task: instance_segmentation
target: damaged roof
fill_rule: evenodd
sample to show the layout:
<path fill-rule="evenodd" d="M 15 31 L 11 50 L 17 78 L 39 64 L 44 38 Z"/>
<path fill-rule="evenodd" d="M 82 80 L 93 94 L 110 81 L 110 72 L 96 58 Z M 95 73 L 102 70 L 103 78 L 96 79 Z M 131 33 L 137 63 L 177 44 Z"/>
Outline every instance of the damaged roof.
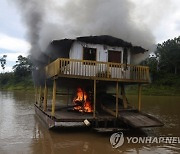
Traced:
<path fill-rule="evenodd" d="M 64 39 L 60 40 L 53 40 L 48 46 L 45 52 L 49 57 L 51 62 L 51 60 L 53 60 L 57 59 L 59 57 L 68 58 L 69 56 L 69 52 L 74 41 L 75 40 L 69 39 Z"/>
<path fill-rule="evenodd" d="M 55 57 L 68 57 L 70 49 L 74 41 L 78 41 L 90 44 L 97 44 L 106 45 L 114 47 L 119 47 L 130 48 L 132 53 L 136 54 L 141 53 L 143 53 L 147 51 L 147 50 L 139 46 L 134 46 L 130 43 L 118 38 L 112 36 L 106 35 L 102 35 L 98 36 L 90 36 L 78 37 L 75 39 L 70 39 L 54 40 L 51 42 L 47 49 L 47 53 L 49 53 L 51 55 L 52 59 L 55 59 Z M 54 55 L 52 58 L 51 52 L 55 53 L 52 55 Z M 63 52 L 58 52 L 61 51 Z"/>
<path fill-rule="evenodd" d="M 123 47 L 132 47 L 132 44 L 121 39 L 117 38 L 107 35 L 103 35 L 99 36 L 92 36 L 78 37 L 75 39 L 81 42 L 83 42 L 93 44 L 99 44 L 112 46 Z"/>

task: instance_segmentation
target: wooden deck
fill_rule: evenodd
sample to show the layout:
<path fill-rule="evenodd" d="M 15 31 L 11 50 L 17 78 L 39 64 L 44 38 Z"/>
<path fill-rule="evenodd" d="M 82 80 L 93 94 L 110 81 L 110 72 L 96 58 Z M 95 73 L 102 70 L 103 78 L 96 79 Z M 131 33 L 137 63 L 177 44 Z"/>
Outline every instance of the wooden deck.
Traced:
<path fill-rule="evenodd" d="M 77 121 L 84 121 L 85 119 L 92 120 L 94 119 L 93 117 L 93 113 L 88 113 L 84 112 L 84 113 L 77 111 L 73 110 L 73 108 L 60 109 L 65 107 L 63 106 L 58 106 L 60 107 L 56 107 L 55 113 L 55 117 L 57 121 L 62 121 L 60 122 L 64 121 L 68 122 Z M 110 120 L 114 119 L 114 116 L 111 115 L 103 111 L 96 113 L 96 117 L 95 119 L 102 120 Z M 51 115 L 51 108 L 49 107 L 47 111 L 45 112 L 49 115 Z"/>
<path fill-rule="evenodd" d="M 119 113 L 118 118 L 106 112 L 102 111 L 97 114 L 96 118 L 93 117 L 93 113 L 81 113 L 76 111 L 64 109 L 56 109 L 55 114 L 55 116 L 51 116 L 51 111 L 48 111 L 44 112 L 41 108 L 36 105 L 35 106 L 36 111 L 41 118 L 45 121 L 48 126 L 50 126 L 49 128 L 55 127 L 64 126 L 68 127 L 73 125 L 86 126 L 84 123 L 84 120 L 88 120 L 91 124 L 92 129 L 93 128 L 99 128 L 101 129 L 106 128 L 110 128 L 112 124 L 114 129 L 115 128 L 120 129 L 125 127 L 123 126 L 129 126 L 129 128 L 135 128 L 154 127 L 160 127 L 164 124 L 154 117 L 144 113 L 132 109 L 124 110 L 119 110 Z M 108 124 L 110 123 L 111 125 Z"/>
<path fill-rule="evenodd" d="M 164 125 L 163 123 L 156 118 L 147 114 L 140 112 L 137 110 L 129 110 L 131 111 L 125 110 L 127 111 L 122 111 L 120 114 L 120 119 L 126 123 L 127 124 L 134 128 L 138 128 L 153 127 L 160 127 Z"/>
<path fill-rule="evenodd" d="M 82 79 L 102 80 L 109 81 L 119 81 L 131 83 L 131 82 L 142 83 L 149 83 L 149 67 L 136 65 L 125 64 L 117 63 L 104 62 L 85 60 L 79 60 L 71 59 L 59 58 L 46 66 L 45 70 L 47 79 L 57 77 L 75 78 Z"/>

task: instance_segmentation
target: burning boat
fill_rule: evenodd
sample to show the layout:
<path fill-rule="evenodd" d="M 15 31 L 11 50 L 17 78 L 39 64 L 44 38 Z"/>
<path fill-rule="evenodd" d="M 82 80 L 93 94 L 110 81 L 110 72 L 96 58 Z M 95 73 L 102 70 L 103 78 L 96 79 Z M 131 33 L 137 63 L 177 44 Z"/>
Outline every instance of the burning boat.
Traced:
<path fill-rule="evenodd" d="M 104 35 L 102 36 L 95 36 L 79 37 L 75 39 L 71 39 L 55 40 L 51 42 L 47 49 L 48 56 L 47 57 L 47 65 L 38 70 L 40 75 L 44 72 L 45 79 L 42 84 L 36 87 L 35 110 L 38 116 L 45 121 L 49 128 L 65 126 L 65 127 L 76 126 L 81 126 L 90 127 L 97 130 L 117 130 L 123 128 L 133 128 L 154 127 L 163 126 L 163 123 L 156 118 L 142 112 L 141 111 L 141 89 L 143 84 L 149 84 L 149 69 L 147 66 L 133 65 L 132 62 L 136 57 L 136 55 L 144 53 L 148 51 L 139 46 L 133 46 L 132 44 L 111 36 Z M 125 91 L 125 85 L 135 84 L 138 85 L 138 109 L 135 109 L 130 106 L 127 99 Z M 68 96 L 67 103 L 65 103 L 56 99 L 59 94 Z M 48 89 L 52 89 L 52 93 L 48 94 Z M 48 100 L 48 95 L 52 99 Z"/>

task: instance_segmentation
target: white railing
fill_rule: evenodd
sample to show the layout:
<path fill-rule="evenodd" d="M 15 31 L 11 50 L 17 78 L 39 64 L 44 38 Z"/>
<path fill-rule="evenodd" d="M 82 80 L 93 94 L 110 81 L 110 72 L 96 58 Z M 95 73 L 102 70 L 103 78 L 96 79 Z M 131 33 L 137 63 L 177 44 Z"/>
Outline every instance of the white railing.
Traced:
<path fill-rule="evenodd" d="M 102 79 L 118 79 L 127 80 L 142 81 L 149 82 L 149 67 L 145 66 L 140 66 L 125 64 L 106 62 L 93 61 L 85 60 L 78 60 L 72 59 L 58 58 L 58 59 L 46 66 L 46 77 L 49 78 L 59 75 L 62 75 L 68 77 L 68 76 L 85 77 L 92 77 Z"/>

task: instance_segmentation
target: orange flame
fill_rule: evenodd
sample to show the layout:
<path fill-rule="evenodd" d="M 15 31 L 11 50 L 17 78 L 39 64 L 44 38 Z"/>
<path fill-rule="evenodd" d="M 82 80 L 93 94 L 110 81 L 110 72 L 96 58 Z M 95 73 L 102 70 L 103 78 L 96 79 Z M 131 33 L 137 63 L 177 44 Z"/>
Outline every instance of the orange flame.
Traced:
<path fill-rule="evenodd" d="M 82 112 L 93 112 L 93 111 L 90 100 L 89 101 L 89 97 L 86 91 L 82 90 L 82 88 L 79 88 L 78 87 L 76 96 L 73 101 L 75 104 L 76 105 L 77 105 L 77 102 L 81 102 L 82 104 L 83 105 L 76 106 L 75 105 L 74 109 L 79 111 Z"/>

